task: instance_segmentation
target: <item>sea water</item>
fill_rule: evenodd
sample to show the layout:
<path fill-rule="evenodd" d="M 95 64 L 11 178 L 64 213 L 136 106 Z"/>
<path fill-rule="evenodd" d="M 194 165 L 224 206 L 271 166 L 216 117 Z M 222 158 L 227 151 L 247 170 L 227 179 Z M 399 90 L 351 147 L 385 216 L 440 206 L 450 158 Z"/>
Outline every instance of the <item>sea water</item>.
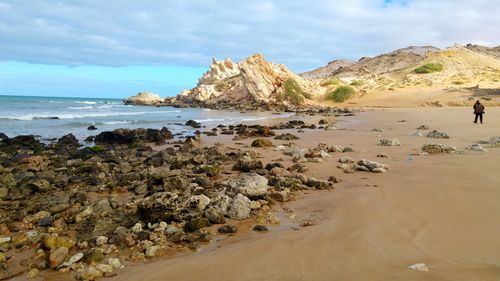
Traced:
<path fill-rule="evenodd" d="M 270 118 L 282 117 L 286 115 L 274 115 L 268 112 L 255 112 L 241 113 L 237 111 L 215 110 L 192 108 L 159 107 L 126 105 L 119 99 L 78 98 L 45 97 L 7 96 L 0 95 L 0 131 L 10 137 L 18 135 L 37 135 L 43 140 L 58 138 L 66 134 L 71 133 L 81 140 L 91 135 L 95 135 L 101 132 L 121 128 L 158 128 L 167 127 L 174 133 L 184 132 L 189 135 L 195 130 L 184 125 L 187 120 L 194 120 L 206 126 L 214 126 L 218 124 L 230 125 L 248 121 L 255 121 Z M 98 131 L 90 131 L 86 129 L 91 125 L 97 127 Z"/>

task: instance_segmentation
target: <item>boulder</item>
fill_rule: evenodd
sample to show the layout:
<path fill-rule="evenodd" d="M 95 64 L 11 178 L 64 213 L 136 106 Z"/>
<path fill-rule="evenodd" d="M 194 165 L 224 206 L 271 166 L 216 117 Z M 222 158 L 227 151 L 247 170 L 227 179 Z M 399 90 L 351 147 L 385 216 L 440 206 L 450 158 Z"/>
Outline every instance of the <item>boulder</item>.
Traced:
<path fill-rule="evenodd" d="M 160 130 L 156 129 L 145 129 L 141 128 L 135 129 L 126 129 L 122 128 L 111 131 L 106 131 L 102 132 L 95 137 L 94 142 L 97 144 L 123 144 L 146 143 L 158 143 L 162 144 L 166 142 L 164 140 L 173 138 L 172 133 L 165 127 Z"/>
<path fill-rule="evenodd" d="M 228 217 L 232 219 L 241 220 L 248 218 L 250 214 L 251 208 L 251 200 L 249 199 L 245 196 L 241 194 L 237 194 L 233 200 L 230 206 L 228 213 Z"/>
<path fill-rule="evenodd" d="M 48 263 L 50 268 L 55 268 L 63 263 L 67 256 L 69 252 L 68 248 L 64 247 L 60 247 L 51 251 L 49 255 Z"/>
<path fill-rule="evenodd" d="M 220 227 L 219 226 L 218 231 L 220 233 L 236 233 L 237 231 L 237 227 L 233 225 L 224 225 Z"/>
<path fill-rule="evenodd" d="M 422 147 L 422 151 L 423 151 L 430 154 L 449 153 L 448 154 L 460 153 L 460 151 L 456 148 L 453 146 L 442 144 L 424 144 Z"/>
<path fill-rule="evenodd" d="M 385 138 L 379 140 L 379 145 L 384 146 L 400 146 L 401 144 L 399 140 L 395 138 L 391 139 Z"/>
<path fill-rule="evenodd" d="M 275 139 L 280 140 L 295 140 L 299 139 L 298 137 L 294 135 L 289 133 L 284 133 L 286 134 L 281 134 L 275 137 Z"/>
<path fill-rule="evenodd" d="M 251 144 L 252 147 L 272 147 L 273 145 L 271 141 L 264 139 L 259 139 L 261 138 L 254 140 Z"/>
<path fill-rule="evenodd" d="M 236 177 L 228 179 L 225 183 L 235 194 L 240 193 L 248 197 L 254 197 L 263 196 L 267 194 L 269 189 L 268 180 L 264 177 L 255 173 L 243 173 Z"/>
<path fill-rule="evenodd" d="M 123 102 L 128 105 L 151 105 L 155 106 L 160 105 L 165 101 L 159 95 L 149 92 L 141 92 L 136 95 L 125 99 Z"/>
<path fill-rule="evenodd" d="M 444 132 L 442 132 L 435 130 L 433 130 L 427 133 L 426 137 L 431 138 L 445 139 L 449 139 L 450 138 L 448 134 Z"/>
<path fill-rule="evenodd" d="M 359 161 L 358 161 L 355 167 L 356 170 L 373 172 L 376 173 L 382 173 L 386 172 L 389 168 L 389 166 L 388 165 L 379 163 L 374 161 L 363 159 Z"/>

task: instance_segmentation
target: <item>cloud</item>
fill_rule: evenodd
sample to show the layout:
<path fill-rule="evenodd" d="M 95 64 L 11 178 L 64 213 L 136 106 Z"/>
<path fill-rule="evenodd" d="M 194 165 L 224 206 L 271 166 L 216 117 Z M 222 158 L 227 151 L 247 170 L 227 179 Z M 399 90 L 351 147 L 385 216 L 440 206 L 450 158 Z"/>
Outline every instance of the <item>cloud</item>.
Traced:
<path fill-rule="evenodd" d="M 362 56 L 374 55 L 410 45 L 432 45 L 444 47 L 457 43 L 479 43 L 492 46 L 499 44 L 498 32 L 500 8 L 496 0 L 479 0 L 475 1 L 445 0 L 440 1 L 422 0 L 378 0 L 323 1 L 255 0 L 184 0 L 156 1 L 150 0 L 136 1 L 130 0 L 116 1 L 88 0 L 84 1 L 14 0 L 0 0 L 0 60 L 6 60 L 48 64 L 120 66 L 129 65 L 163 65 L 206 66 L 212 57 L 220 58 L 229 57 L 239 60 L 255 52 L 260 52 L 273 61 L 286 64 L 296 71 L 302 71 L 322 65 L 335 58 L 357 59 Z"/>

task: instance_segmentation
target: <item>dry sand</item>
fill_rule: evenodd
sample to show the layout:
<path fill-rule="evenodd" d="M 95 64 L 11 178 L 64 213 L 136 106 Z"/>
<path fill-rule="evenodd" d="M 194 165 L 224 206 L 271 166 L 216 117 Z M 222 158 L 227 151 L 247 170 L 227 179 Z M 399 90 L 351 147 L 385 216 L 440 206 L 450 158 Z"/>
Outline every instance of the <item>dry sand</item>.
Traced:
<path fill-rule="evenodd" d="M 316 191 L 300 194 L 297 200 L 283 205 L 297 214 L 296 224 L 305 219 L 314 221 L 315 225 L 292 230 L 293 222 L 283 222 L 282 226 L 271 226 L 268 233 L 256 233 L 248 230 L 252 223 L 234 236 L 217 236 L 215 242 L 196 253 L 161 259 L 144 265 L 128 267 L 118 272 L 118 276 L 110 280 L 206 280 L 388 280 L 500 280 L 500 147 L 487 152 L 457 155 L 409 156 L 425 143 L 432 142 L 450 144 L 462 149 L 465 145 L 500 134 L 500 108 L 487 109 L 484 125 L 472 124 L 471 108 L 419 108 L 368 111 L 339 121 L 338 126 L 347 129 L 333 131 L 307 130 L 303 134 L 292 132 L 302 138 L 295 142 L 298 146 L 313 148 L 320 142 L 350 146 L 356 152 L 343 154 L 334 153 L 332 158 L 320 163 L 307 163 L 311 175 L 322 179 L 332 175 L 342 178 L 344 182 L 337 184 L 334 191 Z M 388 164 L 391 169 L 385 175 L 360 172 L 345 174 L 335 167 L 341 154 L 357 159 L 365 158 Z M 409 136 L 421 124 L 449 133 L 451 140 L 439 140 Z M 397 137 L 403 144 L 399 147 L 386 147 L 376 146 L 380 137 Z M 267 161 L 281 157 L 287 160 L 291 158 L 271 149 L 259 149 Z M 427 264 L 429 272 L 412 271 L 407 266 L 421 262 Z M 380 151 L 386 153 L 390 158 L 375 158 Z M 384 129 L 384 132 L 371 132 L 374 127 Z M 222 137 L 225 142 L 231 137 Z M 272 141 L 276 144 L 285 142 Z"/>

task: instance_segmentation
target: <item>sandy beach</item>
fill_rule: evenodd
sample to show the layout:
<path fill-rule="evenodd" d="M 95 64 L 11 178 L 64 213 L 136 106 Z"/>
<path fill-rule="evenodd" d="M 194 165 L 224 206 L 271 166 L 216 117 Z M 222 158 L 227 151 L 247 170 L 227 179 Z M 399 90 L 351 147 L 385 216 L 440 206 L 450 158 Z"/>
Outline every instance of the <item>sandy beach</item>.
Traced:
<path fill-rule="evenodd" d="M 314 148 L 318 143 L 339 144 L 353 148 L 354 152 L 333 155 L 320 163 L 306 163 L 309 175 L 322 179 L 335 176 L 343 180 L 331 191 L 309 191 L 300 193 L 295 200 L 273 207 L 278 212 L 284 208 L 297 216 L 291 220 L 283 219 L 281 225 L 269 227 L 270 232 L 258 233 L 249 230 L 253 223 L 245 222 L 237 234 L 230 236 L 216 235 L 213 242 L 196 253 L 158 259 L 143 265 L 126 267 L 110 280 L 374 280 L 497 280 L 500 275 L 500 226 L 497 215 L 500 211 L 498 164 L 500 149 L 492 148 L 487 152 L 469 152 L 464 155 L 439 155 L 415 156 L 410 154 L 418 152 L 424 143 L 438 143 L 449 144 L 461 149 L 470 144 L 500 134 L 500 109 L 488 107 L 484 125 L 473 124 L 470 108 L 415 108 L 400 109 L 369 110 L 352 117 L 341 117 L 337 123 L 338 131 L 307 130 L 303 133 L 290 131 L 301 138 L 293 142 L 299 147 Z M 336 168 L 339 157 L 345 155 L 357 160 L 365 158 L 390 165 L 388 173 L 378 174 L 362 172 L 347 174 Z M 450 139 L 432 139 L 424 137 L 410 136 L 417 127 L 424 124 L 450 135 Z M 258 148 L 265 162 L 282 157 L 288 167 L 291 158 L 269 148 Z M 377 145 L 381 137 L 398 138 L 402 146 L 386 147 Z M 407 266 L 424 262 L 430 270 L 426 272 L 411 270 Z M 203 138 L 209 142 L 221 141 L 230 144 L 231 136 Z M 311 226 L 297 227 L 300 221 L 313 221 Z M 378 153 L 386 153 L 390 158 L 375 158 Z M 253 139 L 238 141 L 248 145 Z M 381 128 L 384 132 L 374 132 L 372 128 Z M 275 145 L 288 142 L 272 140 Z"/>

